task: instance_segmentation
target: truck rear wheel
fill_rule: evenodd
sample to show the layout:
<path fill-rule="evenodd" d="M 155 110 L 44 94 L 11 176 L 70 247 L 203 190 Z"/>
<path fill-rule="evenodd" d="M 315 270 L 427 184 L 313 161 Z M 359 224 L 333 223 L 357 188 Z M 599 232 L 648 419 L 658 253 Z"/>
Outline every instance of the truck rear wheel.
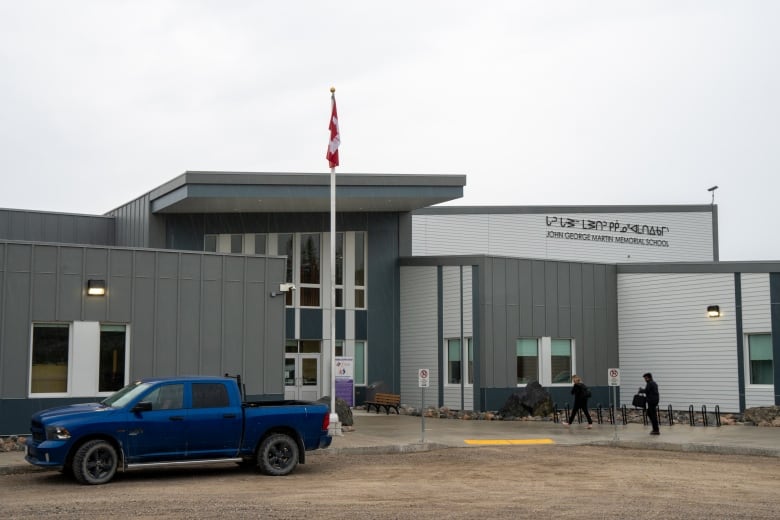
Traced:
<path fill-rule="evenodd" d="M 261 472 L 268 475 L 277 476 L 287 475 L 297 466 L 299 459 L 299 449 L 295 440 L 286 434 L 277 433 L 269 436 L 263 440 L 258 451 L 257 458 L 257 465 Z"/>
<path fill-rule="evenodd" d="M 78 482 L 84 484 L 95 485 L 107 483 L 112 479 L 116 472 L 118 463 L 118 458 L 116 450 L 111 444 L 103 440 L 92 440 L 79 447 L 73 458 L 72 469 L 73 475 Z"/>

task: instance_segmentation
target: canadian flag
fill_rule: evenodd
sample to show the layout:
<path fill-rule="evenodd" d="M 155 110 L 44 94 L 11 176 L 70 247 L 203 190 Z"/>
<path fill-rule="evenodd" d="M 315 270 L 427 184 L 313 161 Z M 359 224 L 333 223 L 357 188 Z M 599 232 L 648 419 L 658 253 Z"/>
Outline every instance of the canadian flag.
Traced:
<path fill-rule="evenodd" d="M 340 143 L 340 137 L 338 123 L 337 111 L 335 98 L 335 94 L 332 94 L 332 112 L 329 125 L 330 135 L 330 139 L 326 156 L 330 167 L 333 168 L 339 165 L 339 159 L 338 150 Z"/>

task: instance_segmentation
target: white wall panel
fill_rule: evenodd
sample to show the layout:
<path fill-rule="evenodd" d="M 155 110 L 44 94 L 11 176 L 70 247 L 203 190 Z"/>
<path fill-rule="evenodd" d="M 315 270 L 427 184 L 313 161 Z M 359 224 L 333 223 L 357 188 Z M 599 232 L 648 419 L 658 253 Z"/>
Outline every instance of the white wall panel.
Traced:
<path fill-rule="evenodd" d="M 644 262 L 713 261 L 713 226 L 711 212 L 684 212 L 606 213 L 552 212 L 548 214 L 508 213 L 438 214 L 434 215 L 414 214 L 412 219 L 413 255 L 485 254 L 529 258 L 592 262 Z"/>
<path fill-rule="evenodd" d="M 430 388 L 426 389 L 426 404 L 436 404 L 440 376 L 438 368 L 437 354 L 438 350 L 438 322 L 437 267 L 421 267 L 401 266 L 400 271 L 400 341 L 400 363 L 401 395 L 402 403 L 419 407 L 421 403 L 421 390 L 418 386 L 418 369 L 425 368 L 430 369 Z"/>
<path fill-rule="evenodd" d="M 692 403 L 698 411 L 704 404 L 711 410 L 718 404 L 722 412 L 739 411 L 736 336 L 734 275 L 730 273 L 707 274 L 649 273 L 635 274 L 618 274 L 619 361 L 621 370 L 621 402 L 628 405 L 637 388 L 644 385 L 642 374 L 651 371 L 659 385 L 662 407 L 672 404 L 675 409 L 687 409 Z M 707 305 L 719 305 L 724 316 L 718 318 L 708 318 L 706 312 Z"/>

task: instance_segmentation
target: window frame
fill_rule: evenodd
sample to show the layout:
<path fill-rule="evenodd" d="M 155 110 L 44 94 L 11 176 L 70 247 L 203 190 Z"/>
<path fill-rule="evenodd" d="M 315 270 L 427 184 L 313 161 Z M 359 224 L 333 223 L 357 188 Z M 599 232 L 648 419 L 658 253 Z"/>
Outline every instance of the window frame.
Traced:
<path fill-rule="evenodd" d="M 70 322 L 47 322 L 33 322 L 31 325 L 30 343 L 28 365 L 28 397 L 33 398 L 61 397 L 70 395 L 72 387 L 72 374 L 74 361 L 73 356 L 73 328 Z M 65 383 L 66 388 L 64 392 L 33 392 L 33 372 L 35 353 L 35 331 L 36 327 L 45 328 L 50 328 L 67 329 L 67 363 L 65 371 L 66 380 Z"/>
<path fill-rule="evenodd" d="M 772 334 L 768 332 L 745 333 L 745 342 L 744 347 L 745 351 L 744 355 L 745 375 L 745 385 L 754 388 L 774 388 L 774 362 L 775 364 L 774 354 L 772 347 Z M 772 357 L 770 360 L 771 366 L 769 373 L 773 379 L 768 383 L 753 383 L 753 371 L 751 355 L 751 349 L 750 338 L 758 336 L 767 336 L 769 340 L 769 350 Z"/>
<path fill-rule="evenodd" d="M 444 338 L 444 348 L 443 379 L 445 387 L 473 387 L 473 338 L 469 336 L 464 336 L 462 343 L 460 337 L 450 337 Z M 460 382 L 451 382 L 450 353 L 450 342 L 459 342 L 460 368 Z"/>

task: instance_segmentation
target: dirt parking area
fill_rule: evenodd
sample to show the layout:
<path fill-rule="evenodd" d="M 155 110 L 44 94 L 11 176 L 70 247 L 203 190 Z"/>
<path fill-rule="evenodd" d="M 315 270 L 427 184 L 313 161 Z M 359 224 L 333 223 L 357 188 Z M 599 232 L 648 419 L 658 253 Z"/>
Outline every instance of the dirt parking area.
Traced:
<path fill-rule="evenodd" d="M 586 446 L 493 446 L 474 448 L 453 448 L 421 453 L 381 455 L 349 455 L 321 452 L 311 452 L 308 462 L 286 477 L 268 477 L 230 465 L 181 469 L 150 470 L 119 474 L 114 482 L 101 486 L 81 486 L 56 471 L 0 476 L 0 518 L 258 518 L 281 519 L 324 518 L 398 519 L 415 518 L 489 518 L 493 519 L 540 518 L 660 518 L 668 519 L 723 518 L 778 519 L 777 493 L 780 488 L 780 460 L 773 458 L 636 450 Z"/>

